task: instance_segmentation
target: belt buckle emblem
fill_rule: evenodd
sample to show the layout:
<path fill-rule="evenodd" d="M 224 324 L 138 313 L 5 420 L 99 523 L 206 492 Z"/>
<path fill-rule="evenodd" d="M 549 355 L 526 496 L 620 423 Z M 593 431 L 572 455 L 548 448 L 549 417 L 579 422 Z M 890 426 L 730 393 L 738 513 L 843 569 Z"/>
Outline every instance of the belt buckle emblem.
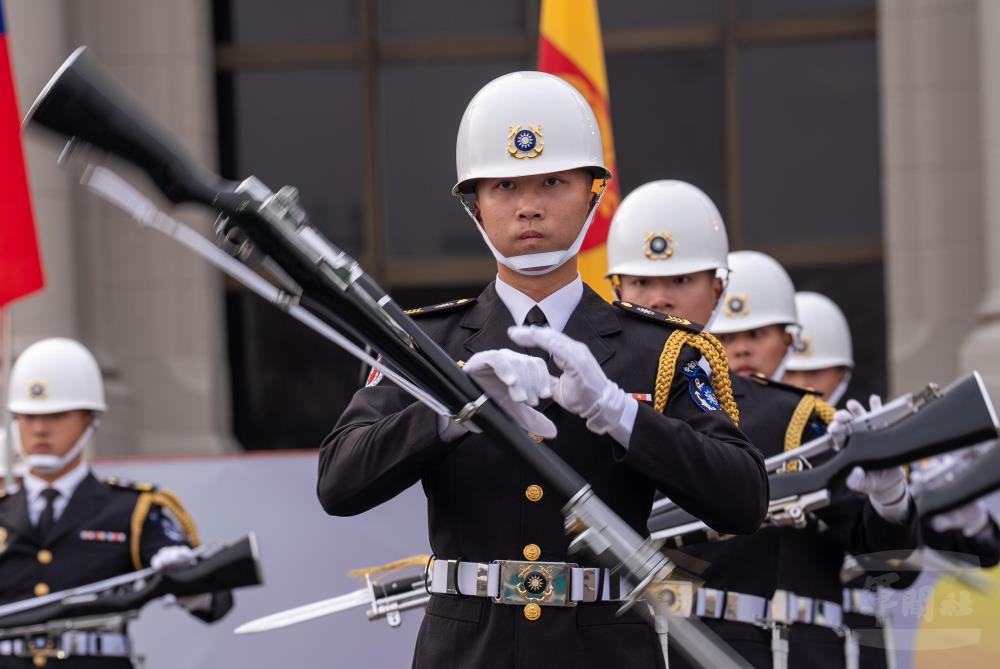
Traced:
<path fill-rule="evenodd" d="M 572 569 L 578 565 L 570 563 L 515 561 L 498 561 L 500 568 L 500 591 L 496 601 L 503 604 L 518 605 L 537 604 L 541 606 L 575 606 L 576 602 L 570 599 Z"/>

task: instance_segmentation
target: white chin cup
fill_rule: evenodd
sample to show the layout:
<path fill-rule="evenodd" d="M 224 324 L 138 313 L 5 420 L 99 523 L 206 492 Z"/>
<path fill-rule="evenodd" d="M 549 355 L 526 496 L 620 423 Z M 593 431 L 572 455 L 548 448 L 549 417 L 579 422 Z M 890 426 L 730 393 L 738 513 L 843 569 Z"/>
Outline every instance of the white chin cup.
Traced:
<path fill-rule="evenodd" d="M 574 242 L 569 248 L 564 250 L 529 254 L 509 257 L 505 256 L 494 246 L 466 198 L 462 198 L 462 204 L 476 225 L 486 244 L 498 262 L 515 272 L 523 275 L 532 276 L 544 275 L 557 269 L 579 253 L 586 235 L 595 217 L 606 189 L 606 183 L 595 201 L 583 226 Z"/>
<path fill-rule="evenodd" d="M 62 469 L 80 454 L 93 437 L 101 421 L 95 417 L 87 427 L 70 450 L 62 456 L 47 454 L 28 454 L 24 452 L 20 439 L 18 424 L 16 419 L 11 422 L 12 428 L 11 433 L 17 449 L 22 453 L 28 471 L 36 470 L 46 473 L 53 473 Z"/>

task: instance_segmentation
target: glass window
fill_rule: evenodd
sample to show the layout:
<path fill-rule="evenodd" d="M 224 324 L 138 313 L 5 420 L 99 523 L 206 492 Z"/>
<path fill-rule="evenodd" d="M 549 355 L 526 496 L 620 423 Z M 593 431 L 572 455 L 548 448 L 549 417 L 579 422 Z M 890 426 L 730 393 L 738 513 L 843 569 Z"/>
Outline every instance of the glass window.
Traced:
<path fill-rule="evenodd" d="M 719 22 L 722 14 L 721 6 L 724 0 L 661 0 L 653 3 L 648 0 L 600 0 L 599 5 L 601 22 L 604 29 L 644 28 L 669 27 L 677 25 Z"/>
<path fill-rule="evenodd" d="M 230 31 L 232 42 L 240 46 L 261 46 L 305 44 L 327 42 L 346 42 L 356 40 L 359 27 L 359 0 L 284 0 L 279 3 L 272 0 L 227 0 L 230 6 L 231 18 Z"/>
<path fill-rule="evenodd" d="M 658 179 L 680 179 L 691 182 L 705 191 L 725 213 L 724 176 L 722 53 L 718 50 L 700 50 L 610 54 L 607 59 L 611 109 L 617 156 L 617 179 L 623 196 L 644 183 Z"/>
<path fill-rule="evenodd" d="M 739 0 L 739 16 L 744 19 L 761 20 L 872 14 L 876 12 L 876 0 Z"/>
<path fill-rule="evenodd" d="M 381 69 L 382 156 L 381 203 L 387 255 L 391 258 L 424 258 L 481 255 L 487 253 L 479 234 L 451 191 L 455 181 L 455 143 L 460 120 L 467 104 L 481 87 L 498 76 L 525 68 L 527 64 L 515 61 L 500 62 L 403 65 L 387 65 Z"/>
<path fill-rule="evenodd" d="M 385 38 L 410 38 L 443 35 L 458 37 L 473 35 L 493 35 L 520 34 L 529 29 L 528 2 L 498 2 L 494 0 L 439 0 L 415 2 L 411 0 L 377 0 L 377 28 L 379 36 Z M 533 13 L 529 22 L 537 24 L 537 17 Z"/>
<path fill-rule="evenodd" d="M 881 228 L 877 46 L 872 40 L 745 48 L 739 53 L 739 94 L 744 242 L 749 246 L 829 239 L 880 240 Z"/>
<path fill-rule="evenodd" d="M 299 188 L 302 203 L 317 228 L 348 253 L 357 256 L 363 250 L 364 184 L 364 122 L 362 116 L 362 87 L 359 71 L 346 68 L 316 68 L 296 70 L 287 69 L 237 72 L 233 74 L 233 98 L 236 111 L 235 128 L 236 177 L 255 175 L 274 191 L 285 184 Z"/>

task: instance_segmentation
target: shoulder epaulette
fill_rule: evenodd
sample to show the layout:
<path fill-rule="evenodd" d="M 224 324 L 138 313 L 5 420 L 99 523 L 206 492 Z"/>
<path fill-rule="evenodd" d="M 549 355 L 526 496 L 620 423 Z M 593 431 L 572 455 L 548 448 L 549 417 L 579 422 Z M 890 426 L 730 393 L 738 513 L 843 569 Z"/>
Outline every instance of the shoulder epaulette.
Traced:
<path fill-rule="evenodd" d="M 700 333 L 703 329 L 703 325 L 691 321 L 671 314 L 666 314 L 641 306 L 629 302 L 615 301 L 613 305 L 634 316 L 676 328 L 683 329 L 695 333 Z"/>
<path fill-rule="evenodd" d="M 157 486 L 151 483 L 137 482 L 132 481 L 115 477 L 109 477 L 103 480 L 105 484 L 111 487 L 139 492 L 151 492 L 157 490 Z"/>
<path fill-rule="evenodd" d="M 778 388 L 796 393 L 798 395 L 813 395 L 819 397 L 821 393 L 811 388 L 805 388 L 789 384 L 774 380 L 759 372 L 755 372 L 750 375 L 750 379 L 760 385 Z"/>
<path fill-rule="evenodd" d="M 417 317 L 425 315 L 450 311 L 465 308 L 476 303 L 477 298 L 464 298 L 456 300 L 450 301 L 433 305 L 404 310 L 405 314 L 411 317 Z"/>
<path fill-rule="evenodd" d="M 195 549 L 201 543 L 195 523 L 176 495 L 170 490 L 154 490 L 141 491 L 134 507 L 130 523 L 131 532 L 130 545 L 130 552 L 135 569 L 140 571 L 143 567 L 140 551 L 142 535 L 147 518 L 155 505 L 167 511 L 174 517 L 191 546 Z"/>

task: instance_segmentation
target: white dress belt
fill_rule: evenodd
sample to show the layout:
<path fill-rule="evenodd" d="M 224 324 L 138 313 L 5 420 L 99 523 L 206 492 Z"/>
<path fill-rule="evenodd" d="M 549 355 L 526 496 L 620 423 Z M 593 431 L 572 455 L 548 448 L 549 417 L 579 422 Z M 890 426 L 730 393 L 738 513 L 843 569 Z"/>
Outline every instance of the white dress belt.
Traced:
<path fill-rule="evenodd" d="M 68 631 L 56 637 L 32 637 L 33 643 L 22 639 L 14 639 L 0 640 L 0 656 L 12 656 L 31 657 L 32 655 L 50 653 L 54 651 L 63 651 L 67 656 L 122 657 L 130 657 L 131 645 L 127 635 L 118 633 Z"/>
<path fill-rule="evenodd" d="M 771 600 L 760 596 L 701 587 L 696 591 L 694 613 L 701 617 L 745 623 L 765 627 L 775 623 L 789 625 L 797 623 L 817 625 L 836 631 L 842 627 L 843 610 L 840 604 L 815 598 L 799 596 L 786 591 L 777 591 Z"/>
<path fill-rule="evenodd" d="M 875 617 L 879 616 L 878 599 L 878 595 L 876 591 L 867 589 L 859 589 L 845 588 L 843 591 L 843 601 L 842 605 L 845 613 L 853 613 Z"/>
<path fill-rule="evenodd" d="M 436 594 L 455 594 L 469 596 L 496 598 L 500 596 L 501 561 L 487 563 L 463 562 L 435 559 L 431 565 L 429 591 Z M 574 602 L 617 601 L 621 600 L 624 594 L 620 578 L 611 575 L 609 569 L 580 567 L 570 567 L 571 574 L 569 600 Z M 452 588 L 449 589 L 449 567 L 453 570 Z M 596 592 L 596 583 L 602 583 L 600 595 Z M 554 564 L 539 562 L 540 565 Z M 522 564 L 530 564 L 517 561 Z"/>

